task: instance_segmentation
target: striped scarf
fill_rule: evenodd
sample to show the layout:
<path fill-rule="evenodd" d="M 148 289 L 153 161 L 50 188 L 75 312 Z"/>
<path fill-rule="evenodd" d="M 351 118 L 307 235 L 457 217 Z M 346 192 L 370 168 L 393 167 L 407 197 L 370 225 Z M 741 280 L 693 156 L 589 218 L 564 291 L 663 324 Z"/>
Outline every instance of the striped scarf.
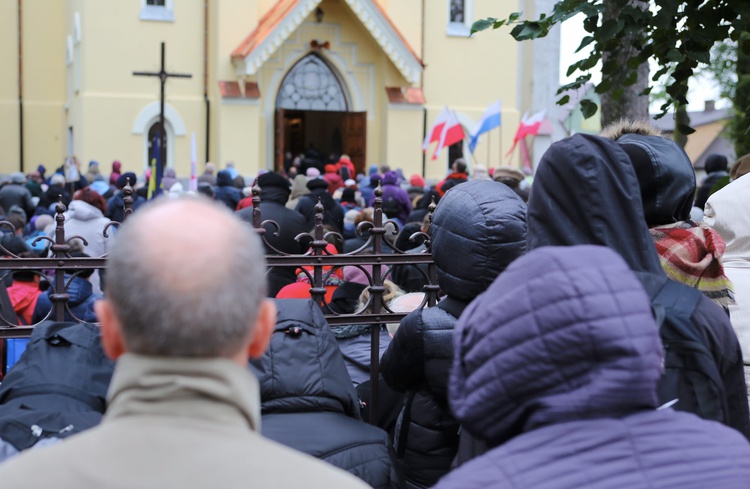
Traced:
<path fill-rule="evenodd" d="M 683 221 L 650 229 L 650 233 L 657 250 L 663 268 L 669 278 L 700 290 L 706 296 L 724 308 L 735 303 L 731 282 L 724 273 L 721 259 L 726 247 L 725 242 L 716 231 L 702 223 L 698 224 L 691 221 Z"/>

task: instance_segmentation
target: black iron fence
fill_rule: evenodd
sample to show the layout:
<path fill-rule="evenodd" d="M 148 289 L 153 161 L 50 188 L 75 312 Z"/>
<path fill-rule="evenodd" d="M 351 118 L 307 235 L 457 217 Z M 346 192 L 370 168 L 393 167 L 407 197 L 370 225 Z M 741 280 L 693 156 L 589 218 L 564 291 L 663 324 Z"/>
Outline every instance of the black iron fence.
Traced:
<path fill-rule="evenodd" d="M 297 236 L 296 240 L 309 242 L 309 250 L 303 254 L 288 254 L 275 249 L 267 240 L 268 233 L 278 233 L 280 225 L 272 220 L 263 220 L 260 209 L 261 190 L 256 184 L 252 190 L 253 216 L 252 225 L 259 234 L 268 250 L 274 253 L 267 255 L 268 270 L 278 267 L 291 267 L 306 275 L 310 285 L 309 291 L 312 299 L 322 306 L 330 325 L 371 325 L 371 380 L 373 388 L 371 395 L 371 420 L 376 416 L 380 331 L 384 324 L 399 322 L 407 313 L 392 311 L 384 300 L 385 287 L 383 283 L 391 277 L 393 266 L 400 265 L 418 268 L 424 279 L 422 307 L 436 304 L 438 290 L 436 272 L 430 249 L 429 235 L 419 232 L 411 236 L 411 240 L 423 239 L 427 249 L 421 253 L 409 253 L 396 247 L 394 240 L 385 238 L 388 233 L 394 236 L 399 230 L 398 225 L 386 219 L 383 210 L 382 190 L 378 187 L 375 191 L 373 210 L 373 222 L 365 221 L 359 224 L 356 231 L 358 236 L 367 236 L 366 242 L 355 251 L 344 254 L 330 254 L 326 248 L 330 243 L 343 242 L 343 236 L 336 232 L 327 231 L 323 224 L 324 208 L 319 202 L 315 208 L 315 224 L 312 232 Z M 106 256 L 94 257 L 72 257 L 70 253 L 76 239 L 87 245 L 85 238 L 78 236 L 68 236 L 65 231 L 65 206 L 60 202 L 56 207 L 54 238 L 42 236 L 34 241 L 49 240 L 49 258 L 21 258 L 0 244 L 0 249 L 7 259 L 0 260 L 0 277 L 6 279 L 15 272 L 31 272 L 39 275 L 42 284 L 50 288 L 51 309 L 44 319 L 60 321 L 71 318 L 83 322 L 70 308 L 68 289 L 72 278 L 83 271 L 91 269 L 106 270 Z M 338 314 L 327 308 L 325 284 L 330 275 L 346 267 L 357 267 L 368 282 L 369 297 L 366 304 L 352 314 Z M 0 339 L 29 337 L 34 325 L 21 325 L 0 314 Z M 133 188 L 128 184 L 123 190 L 126 219 L 133 211 Z M 106 239 L 120 223 L 112 222 L 101 230 Z M 3 231 L 15 232 L 12 223 L 0 221 Z M 434 209 L 434 204 L 429 209 L 430 214 Z"/>

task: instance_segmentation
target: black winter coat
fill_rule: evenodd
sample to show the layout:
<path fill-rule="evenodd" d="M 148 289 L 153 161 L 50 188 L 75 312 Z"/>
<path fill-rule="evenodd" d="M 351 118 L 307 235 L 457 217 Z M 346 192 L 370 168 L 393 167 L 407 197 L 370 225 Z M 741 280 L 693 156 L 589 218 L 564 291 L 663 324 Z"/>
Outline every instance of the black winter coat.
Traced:
<path fill-rule="evenodd" d="M 300 197 L 299 201 L 295 210 L 301 214 L 306 218 L 308 230 L 312 230 L 315 224 L 315 206 L 319 198 L 324 208 L 323 219 L 323 223 L 331 226 L 338 232 L 342 232 L 344 227 L 344 209 L 333 198 L 327 191 L 328 184 L 325 180 L 319 179 L 314 179 L 307 183 L 310 193 Z"/>
<path fill-rule="evenodd" d="M 394 391 L 407 392 L 407 401 L 396 427 L 394 438 L 398 462 L 408 487 L 430 487 L 449 470 L 458 447 L 458 423 L 450 413 L 447 402 L 447 384 L 453 356 L 453 329 L 461 312 L 452 314 L 438 307 L 413 312 L 403 319 L 381 361 L 381 373 L 386 382 Z M 525 251 L 526 233 L 526 206 L 513 191 L 501 183 L 490 181 L 471 181 L 455 187 L 441 200 L 436 209 L 430 230 L 434 260 L 438 270 L 438 283 L 458 311 L 488 287 L 502 270 Z M 453 312 L 455 307 L 446 307 Z"/>
<path fill-rule="evenodd" d="M 261 201 L 260 208 L 262 221 L 272 220 L 278 225 L 278 229 L 270 223 L 265 226 L 266 231 L 264 238 L 268 245 L 264 244 L 266 255 L 275 255 L 279 252 L 290 254 L 300 254 L 304 252 L 303 246 L 295 240 L 296 236 L 309 231 L 306 220 L 300 213 L 284 207 L 289 195 L 289 190 L 274 186 L 266 186 L 261 191 Z M 296 281 L 296 267 L 274 267 L 268 271 L 266 276 L 268 287 L 267 293 L 268 297 L 275 297 L 279 290 L 285 286 Z M 237 216 L 252 224 L 253 207 L 248 207 L 237 212 Z"/>
<path fill-rule="evenodd" d="M 251 363 L 252 370 L 256 373 L 261 386 L 262 434 L 271 439 L 316 457 L 351 473 L 376 488 L 398 487 L 398 483 L 391 460 L 387 434 L 378 428 L 367 424 L 360 419 L 358 400 L 334 337 L 319 307 L 312 300 L 294 299 L 276 300 L 278 311 L 277 323 L 269 348 L 262 358 Z"/>
<path fill-rule="evenodd" d="M 587 244 L 606 246 L 618 252 L 640 279 L 651 299 L 655 295 L 667 279 L 648 229 L 641 203 L 641 192 L 635 172 L 628 156 L 616 143 L 599 137 L 579 134 L 557 143 L 543 156 L 537 171 L 528 206 L 529 236 L 528 242 L 529 250 L 544 246 L 569 246 Z M 750 438 L 750 424 L 741 350 L 738 341 L 725 312 L 711 300 L 704 296 L 691 317 L 691 322 L 702 336 L 715 361 L 723 382 L 728 419 L 726 424 Z M 680 410 L 679 402 L 673 407 Z"/>
<path fill-rule="evenodd" d="M 217 175 L 217 183 L 214 189 L 215 199 L 217 202 L 221 202 L 233 211 L 235 211 L 239 202 L 242 197 L 239 189 L 234 186 L 232 177 L 228 170 L 220 170 Z"/>
<path fill-rule="evenodd" d="M 107 203 L 105 216 L 111 220 L 117 222 L 122 223 L 125 217 L 124 210 L 124 196 L 121 190 L 119 192 L 110 198 Z M 133 202 L 133 211 L 137 210 L 142 205 L 146 203 L 146 199 L 136 194 L 132 194 Z"/>

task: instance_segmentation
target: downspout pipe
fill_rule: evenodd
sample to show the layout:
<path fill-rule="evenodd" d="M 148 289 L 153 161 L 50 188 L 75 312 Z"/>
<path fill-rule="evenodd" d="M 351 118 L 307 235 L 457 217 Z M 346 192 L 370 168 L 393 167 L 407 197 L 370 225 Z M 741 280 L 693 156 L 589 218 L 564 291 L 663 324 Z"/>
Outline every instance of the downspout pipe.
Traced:
<path fill-rule="evenodd" d="M 421 5 L 421 37 L 420 56 L 423 67 L 422 72 L 420 75 L 420 88 L 424 96 L 424 79 L 426 66 L 424 61 L 425 41 L 425 0 L 422 0 Z M 426 139 L 427 129 L 427 108 L 423 105 L 423 133 L 422 140 Z M 423 151 L 422 160 L 422 176 L 425 177 L 426 173 L 426 151 Z"/>
<path fill-rule="evenodd" d="M 17 0 L 18 22 L 18 92 L 19 114 L 19 171 L 24 172 L 24 125 L 23 116 L 24 112 L 23 107 L 23 88 L 22 39 L 22 0 Z"/>
<path fill-rule="evenodd" d="M 208 94 L 208 48 L 209 26 L 208 18 L 209 14 L 209 0 L 204 0 L 204 67 L 203 94 L 204 98 L 206 115 L 205 118 L 205 159 L 204 163 L 210 161 L 210 102 Z"/>

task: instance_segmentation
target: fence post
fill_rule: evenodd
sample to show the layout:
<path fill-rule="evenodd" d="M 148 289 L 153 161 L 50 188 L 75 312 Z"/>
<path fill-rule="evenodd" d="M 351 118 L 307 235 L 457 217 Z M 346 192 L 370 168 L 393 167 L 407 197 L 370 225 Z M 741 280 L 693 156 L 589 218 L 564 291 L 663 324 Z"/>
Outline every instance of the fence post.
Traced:
<path fill-rule="evenodd" d="M 131 185 L 129 177 L 126 180 L 126 184 L 123 188 L 122 191 L 124 195 L 123 199 L 124 205 L 124 212 L 123 221 L 134 211 L 133 206 L 134 199 L 133 198 L 134 189 Z"/>
<path fill-rule="evenodd" d="M 381 259 L 379 257 L 382 253 L 383 240 L 386 229 L 383 224 L 382 198 L 383 192 L 380 182 L 374 192 L 375 198 L 373 203 L 374 213 L 373 218 L 374 224 L 370 231 L 373 241 L 373 252 L 377 257 L 372 267 L 372 283 L 369 288 L 372 302 L 372 313 L 376 316 L 380 314 L 384 290 Z M 379 396 L 379 337 L 382 324 L 379 317 L 375 317 L 377 322 L 370 325 L 371 338 L 370 395 L 370 424 L 376 425 L 378 418 Z"/>
<path fill-rule="evenodd" d="M 49 247 L 53 253 L 55 258 L 60 260 L 56 263 L 58 267 L 64 264 L 63 258 L 69 257 L 70 245 L 66 242 L 64 225 L 65 219 L 64 213 L 67 207 L 61 201 L 55 206 L 56 214 L 55 242 Z M 63 269 L 59 268 L 55 268 L 55 277 L 53 287 L 55 292 L 49 295 L 53 306 L 54 317 L 55 321 L 64 322 L 65 306 L 69 299 L 69 295 L 65 289 L 65 273 Z"/>
<path fill-rule="evenodd" d="M 319 199 L 314 208 L 315 212 L 315 224 L 311 246 L 313 251 L 312 255 L 318 257 L 325 255 L 324 251 L 328 243 L 324 238 L 325 230 L 323 225 L 324 211 L 324 207 Z M 326 291 L 323 278 L 323 267 L 319 257 L 313 266 L 313 280 L 309 291 L 313 300 L 323 308 L 324 298 Z"/>

